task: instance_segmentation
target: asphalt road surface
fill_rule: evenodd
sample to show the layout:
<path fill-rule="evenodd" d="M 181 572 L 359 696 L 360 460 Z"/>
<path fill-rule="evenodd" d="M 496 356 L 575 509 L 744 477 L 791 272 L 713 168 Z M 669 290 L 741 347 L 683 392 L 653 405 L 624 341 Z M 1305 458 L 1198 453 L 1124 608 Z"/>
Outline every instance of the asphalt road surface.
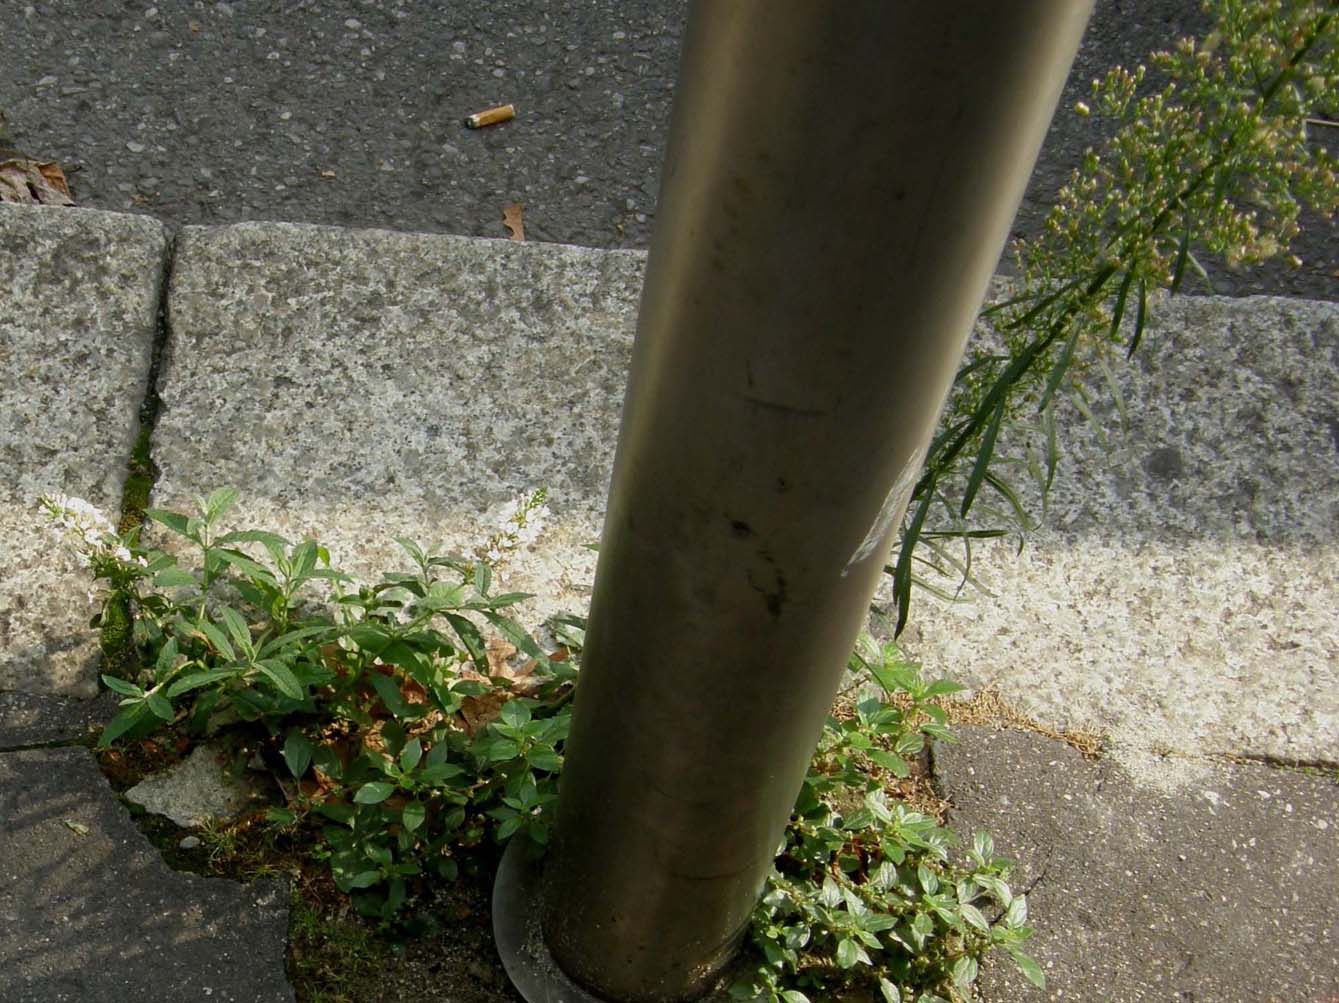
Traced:
<path fill-rule="evenodd" d="M 526 238 L 602 247 L 646 247 L 650 237 L 686 3 L 682 0 L 498 0 L 460 3 L 426 0 L 53 0 L 0 2 L 0 108 L 9 122 L 3 144 L 65 166 L 80 206 L 149 213 L 176 225 L 266 219 L 503 237 L 502 206 L 523 203 Z M 1133 64 L 1182 35 L 1206 30 L 1197 0 L 1101 0 L 1015 227 L 1031 233 L 1093 136 L 1093 124 L 1069 111 L 1093 79 L 1115 63 Z M 1307 217 L 1297 252 L 1306 264 L 1298 271 L 1280 265 L 1238 274 L 1214 271 L 1215 291 L 1234 294 L 1266 293 L 1334 299 L 1339 288 L 1339 232 L 1334 223 Z M 478 132 L 463 128 L 463 116 L 504 101 L 516 105 L 517 118 Z M 815 123 L 813 142 L 824 143 L 821 123 Z"/>

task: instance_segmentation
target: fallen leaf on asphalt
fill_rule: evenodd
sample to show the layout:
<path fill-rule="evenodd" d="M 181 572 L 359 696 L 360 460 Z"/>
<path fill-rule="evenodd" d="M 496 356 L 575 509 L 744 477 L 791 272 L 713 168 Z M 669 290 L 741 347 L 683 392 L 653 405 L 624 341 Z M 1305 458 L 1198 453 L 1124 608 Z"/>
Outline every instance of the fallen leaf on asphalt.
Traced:
<path fill-rule="evenodd" d="M 74 204 L 68 184 L 62 169 L 55 162 L 39 162 L 25 158 L 12 158 L 0 161 L 0 202 L 70 206 Z"/>
<path fill-rule="evenodd" d="M 89 827 L 81 823 L 66 819 L 62 823 L 78 836 L 87 836 L 90 831 Z"/>
<path fill-rule="evenodd" d="M 525 236 L 522 216 L 523 204 L 519 202 L 514 202 L 503 207 L 503 218 L 504 224 L 511 232 L 510 239 L 517 241 L 525 241 Z"/>

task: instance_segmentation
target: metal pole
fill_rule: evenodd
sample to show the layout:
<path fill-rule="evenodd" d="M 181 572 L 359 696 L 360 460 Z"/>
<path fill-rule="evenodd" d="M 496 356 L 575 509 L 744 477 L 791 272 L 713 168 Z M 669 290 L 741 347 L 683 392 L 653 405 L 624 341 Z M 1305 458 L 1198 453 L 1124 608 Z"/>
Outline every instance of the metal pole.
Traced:
<path fill-rule="evenodd" d="M 550 954 L 573 981 L 612 1001 L 668 1000 L 697 993 L 730 957 L 746 927 L 903 512 L 938 415 L 1091 10 L 1092 0 L 976 0 L 931 4 L 878 0 L 698 0 L 691 8 L 662 186 L 558 811 L 556 841 L 543 875 L 543 929 Z"/>

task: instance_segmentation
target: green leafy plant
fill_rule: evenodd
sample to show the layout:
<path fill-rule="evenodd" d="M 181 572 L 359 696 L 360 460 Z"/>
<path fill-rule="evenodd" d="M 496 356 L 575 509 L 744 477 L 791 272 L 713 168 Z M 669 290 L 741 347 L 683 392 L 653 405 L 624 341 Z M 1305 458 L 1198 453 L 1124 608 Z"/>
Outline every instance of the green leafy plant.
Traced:
<path fill-rule="evenodd" d="M 491 592 L 492 570 L 486 562 L 432 555 L 408 540 L 398 541 L 415 568 L 366 587 L 331 567 L 328 551 L 313 540 L 292 543 L 275 534 L 253 530 L 221 531 L 221 521 L 238 499 L 235 491 L 221 489 L 202 501 L 196 516 L 152 509 L 146 515 L 176 535 L 199 560 L 186 566 L 173 553 L 139 546 L 138 532 L 119 538 L 96 510 L 76 498 L 44 498 L 43 507 L 104 585 L 102 623 L 112 608 L 133 616 L 133 669 L 102 680 L 124 699 L 99 740 L 100 747 L 171 725 L 198 737 L 224 726 L 246 733 L 242 740 L 284 776 L 285 803 L 269 810 L 269 820 L 280 827 L 309 827 L 337 885 L 364 914 L 389 922 L 404 908 L 415 882 L 426 875 L 454 879 L 462 852 L 520 835 L 537 848 L 545 844 L 569 720 L 573 666 L 546 653 L 505 611 L 528 595 Z M 494 548 L 542 523 L 544 495 L 537 491 L 504 512 L 504 530 L 489 542 Z M 329 594 L 310 594 L 321 584 Z"/>
<path fill-rule="evenodd" d="M 1100 150 L 1090 149 L 1057 199 L 1039 236 L 1015 244 L 1018 295 L 983 310 L 982 317 L 994 333 L 965 357 L 910 501 L 891 573 L 899 633 L 906 624 L 913 582 L 941 594 L 938 575 L 970 581 L 972 541 L 1030 531 L 1040 520 L 1060 460 L 1054 407 L 1062 398 L 1094 422 L 1089 374 L 1099 373 L 1122 408 L 1112 365 L 1141 348 L 1148 319 L 1161 297 L 1178 293 L 1191 272 L 1210 285 L 1199 255 L 1212 255 L 1235 267 L 1286 255 L 1304 204 L 1329 217 L 1339 208 L 1339 174 L 1328 150 L 1309 142 L 1308 124 L 1332 109 L 1339 86 L 1339 21 L 1333 4 L 1319 0 L 1205 0 L 1216 27 L 1202 42 L 1187 38 L 1151 59 L 1164 84 L 1147 94 L 1146 70 L 1116 68 L 1094 84 L 1092 102 L 1076 105 L 1076 114 L 1103 116 L 1114 130 Z M 1021 466 L 1037 485 L 1042 513 L 1029 510 L 1012 472 Z M 1016 432 L 1027 440 L 1026 456 L 1000 454 L 999 445 Z M 992 526 L 968 521 L 974 512 Z M 990 495 L 1000 504 L 980 505 Z"/>
<path fill-rule="evenodd" d="M 221 529 L 238 496 L 226 489 L 203 499 L 195 515 L 148 510 L 195 560 L 140 545 L 137 532 L 118 537 L 88 503 L 56 496 L 42 505 L 104 586 L 103 603 L 123 607 L 133 618 L 134 669 L 102 679 L 124 699 L 99 741 L 103 747 L 164 727 L 198 737 L 224 730 L 269 766 L 283 795 L 264 815 L 286 846 L 306 844 L 360 914 L 386 927 L 404 923 L 425 880 L 453 880 L 487 849 L 520 837 L 537 854 L 547 844 L 585 624 L 579 616 L 558 617 L 548 625 L 561 647 L 547 653 L 505 610 L 527 596 L 493 592 L 489 562 L 434 555 L 407 540 L 398 541 L 413 570 L 386 574 L 376 585 L 361 585 L 331 567 L 329 553 L 315 541 L 291 542 L 265 531 Z M 989 837 L 977 836 L 964 864 L 950 861 L 956 838 L 933 817 L 888 800 L 887 787 L 914 775 L 927 738 L 949 738 L 941 699 L 959 688 L 946 681 L 926 682 L 893 646 L 864 638 L 849 662 L 855 680 L 879 684 L 883 697 L 843 703 L 828 723 L 752 928 L 760 965 L 734 992 L 791 1003 L 843 987 L 875 987 L 888 999 L 934 1003 L 971 985 L 979 958 L 992 948 L 1005 949 L 1040 984 L 1040 971 L 1018 946 L 1028 937 L 1025 901 L 1009 893 L 1006 863 L 994 857 Z M 533 528 L 542 520 L 543 494 L 535 492 L 502 513 L 513 529 Z M 210 833 L 210 846 L 226 844 L 229 832 Z M 496 533 L 482 551 L 500 550 Z"/>
<path fill-rule="evenodd" d="M 947 681 L 923 682 L 918 666 L 903 659 L 896 646 L 863 639 L 851 662 L 852 671 L 875 678 L 885 692 L 830 718 L 803 787 L 781 851 L 753 919 L 751 936 L 761 960 L 753 972 L 734 986 L 731 993 L 741 998 L 798 1003 L 863 989 L 893 1003 L 940 1003 L 965 999 L 977 975 L 980 959 L 994 948 L 1009 953 L 1029 980 L 1044 988 L 1042 969 L 1021 948 L 1030 935 L 1025 897 L 1013 894 L 1008 884 L 1009 862 L 995 856 L 992 838 L 978 832 L 964 860 L 951 859 L 957 836 L 933 817 L 888 800 L 888 777 L 907 778 L 926 738 L 947 739 L 946 714 L 937 700 L 961 688 Z"/>

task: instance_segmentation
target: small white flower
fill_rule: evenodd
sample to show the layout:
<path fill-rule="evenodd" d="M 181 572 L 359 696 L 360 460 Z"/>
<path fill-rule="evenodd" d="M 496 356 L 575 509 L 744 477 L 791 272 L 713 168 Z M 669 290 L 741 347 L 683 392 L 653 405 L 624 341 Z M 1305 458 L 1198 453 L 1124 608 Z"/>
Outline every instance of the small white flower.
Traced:
<path fill-rule="evenodd" d="M 128 563 L 132 560 L 132 556 L 129 550 L 123 545 L 118 545 L 112 555 L 119 561 L 123 563 Z"/>

